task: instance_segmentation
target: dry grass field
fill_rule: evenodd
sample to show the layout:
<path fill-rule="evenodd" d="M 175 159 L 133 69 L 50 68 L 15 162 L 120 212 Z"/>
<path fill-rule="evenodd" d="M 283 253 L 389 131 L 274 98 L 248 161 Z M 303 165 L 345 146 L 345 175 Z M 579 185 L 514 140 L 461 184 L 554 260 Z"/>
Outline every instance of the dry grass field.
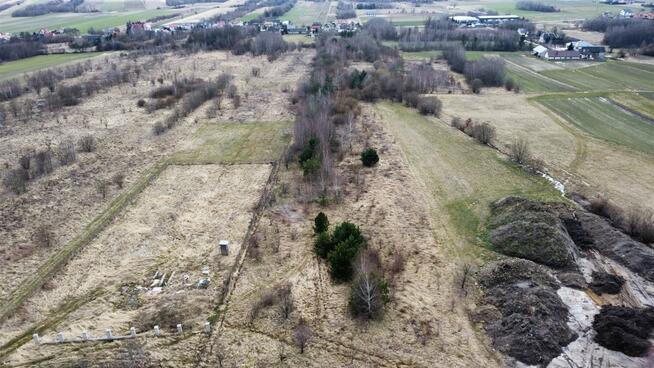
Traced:
<path fill-rule="evenodd" d="M 120 296 L 122 283 L 134 286 L 145 283 L 159 267 L 179 268 L 177 282 L 182 283 L 183 269 L 195 278 L 203 266 L 216 264 L 209 258 L 221 236 L 231 240 L 237 252 L 262 187 L 270 172 L 270 162 L 279 158 L 290 139 L 288 122 L 292 120 L 283 86 L 295 86 L 312 56 L 310 52 L 287 54 L 275 62 L 277 68 L 268 68 L 265 58 L 239 57 L 223 52 L 196 54 L 193 58 L 165 55 L 163 62 L 144 59 L 136 61 L 155 65 L 135 83 L 111 88 L 68 108 L 55 117 L 41 116 L 29 124 L 10 125 L 11 133 L 1 136 L 3 164 L 13 165 L 24 151 L 58 145 L 64 139 L 76 140 L 83 135 L 92 134 L 98 143 L 93 153 L 79 153 L 77 162 L 68 166 L 55 167 L 54 173 L 30 182 L 27 194 L 19 196 L 2 191 L 2 237 L 11 240 L 2 247 L 2 304 L 28 280 L 39 276 L 37 269 L 56 254 L 79 242 L 77 235 L 97 226 L 97 219 L 113 215 L 134 192 L 136 204 L 118 213 L 119 217 L 76 257 L 39 291 L 11 318 L 2 324 L 3 357 L 26 342 L 9 340 L 33 328 L 53 338 L 55 331 L 41 326 L 55 327 L 79 334 L 78 328 L 93 330 L 95 336 L 103 333 L 107 322 L 117 333 L 129 331 L 128 322 L 137 312 L 112 312 L 100 318 L 99 310 L 112 311 Z M 168 113 L 164 109 L 149 113 L 135 105 L 138 98 L 145 98 L 153 87 L 149 80 L 162 77 L 165 83 L 175 78 L 213 78 L 222 73 L 230 73 L 241 97 L 240 105 L 236 109 L 228 99 L 222 102 L 222 108 L 209 116 L 206 105 L 187 117 L 185 121 L 161 136 L 152 134 L 153 124 Z M 97 192 L 96 183 L 98 179 L 111 179 L 116 172 L 125 175 L 123 189 L 110 185 L 105 199 Z M 53 230 L 52 246 L 39 247 L 34 240 L 35 229 L 46 223 Z M 32 351 L 26 355 L 20 352 L 8 358 L 14 363 L 34 358 Z M 114 59 L 93 60 L 97 64 L 94 73 L 103 73 L 97 66 L 107 69 Z M 222 287 L 219 269 L 211 270 L 217 275 L 211 287 Z M 196 219 L 190 218 L 202 206 L 209 206 Z M 205 320 L 212 308 L 206 308 L 197 317 Z M 255 78 L 250 71 L 256 66 L 263 71 Z M 201 228 L 214 230 L 202 234 L 203 240 L 196 235 Z M 184 205 L 190 206 L 185 217 L 179 211 Z M 224 258 L 225 269 L 234 258 Z M 275 108 L 266 108 L 262 101 L 274 104 Z M 39 357 L 54 357 L 50 350 Z M 212 306 L 210 297 L 206 303 L 197 305 Z M 220 166 L 228 163 L 245 165 Z M 149 187 L 148 182 L 160 175 Z M 212 298 L 217 293 L 210 289 Z"/>
<path fill-rule="evenodd" d="M 497 128 L 498 144 L 501 149 L 508 152 L 508 147 L 517 137 L 526 137 L 535 156 L 544 160 L 548 171 L 567 186 L 567 191 L 577 191 L 589 196 L 599 193 L 604 193 L 626 207 L 637 205 L 654 206 L 651 195 L 654 176 L 649 175 L 654 172 L 654 158 L 650 155 L 633 150 L 627 147 L 610 143 L 575 127 L 554 111 L 546 108 L 530 100 L 527 96 L 499 91 L 490 91 L 479 96 L 472 95 L 456 96 L 440 96 L 444 105 L 444 111 L 448 119 L 454 116 L 490 123 Z"/>

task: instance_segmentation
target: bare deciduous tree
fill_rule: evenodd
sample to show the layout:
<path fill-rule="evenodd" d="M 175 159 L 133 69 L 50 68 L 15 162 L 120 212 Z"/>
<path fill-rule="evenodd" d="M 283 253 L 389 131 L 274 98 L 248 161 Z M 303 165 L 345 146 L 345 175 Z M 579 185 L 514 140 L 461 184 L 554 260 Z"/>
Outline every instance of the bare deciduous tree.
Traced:
<path fill-rule="evenodd" d="M 279 288 L 277 293 L 278 305 L 280 313 L 284 319 L 288 319 L 290 315 L 294 309 L 294 301 L 292 293 L 292 285 L 290 282 L 285 284 Z"/>
<path fill-rule="evenodd" d="M 355 316 L 367 319 L 372 319 L 380 317 L 383 310 L 384 301 L 380 283 L 381 280 L 379 276 L 380 270 L 379 254 L 375 251 L 367 250 L 361 253 L 356 262 L 355 271 L 356 269 L 356 276 L 352 286 L 350 298 L 350 309 Z"/>
<path fill-rule="evenodd" d="M 313 337 L 311 329 L 306 323 L 304 319 L 300 319 L 298 325 L 294 328 L 292 337 L 294 341 L 300 349 L 300 353 L 303 354 L 307 345 L 309 344 Z"/>

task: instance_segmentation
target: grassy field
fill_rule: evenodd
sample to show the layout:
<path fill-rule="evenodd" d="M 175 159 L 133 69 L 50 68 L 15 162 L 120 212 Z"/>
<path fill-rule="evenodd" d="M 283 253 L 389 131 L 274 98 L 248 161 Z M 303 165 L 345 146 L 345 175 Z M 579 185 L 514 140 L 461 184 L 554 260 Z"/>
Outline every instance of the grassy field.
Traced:
<path fill-rule="evenodd" d="M 562 117 L 572 125 L 598 138 L 650 154 L 654 154 L 654 125 L 640 117 L 624 110 L 611 103 L 609 99 L 602 97 L 569 97 L 563 96 L 548 96 L 537 98 L 537 101 Z"/>
<path fill-rule="evenodd" d="M 197 165 L 221 163 L 242 163 L 272 161 L 278 159 L 290 140 L 291 123 L 286 122 L 263 122 L 259 123 L 223 123 L 206 125 L 198 130 L 189 148 L 162 159 L 143 173 L 132 186 L 118 195 L 110 202 L 109 206 L 87 225 L 82 232 L 78 234 L 45 263 L 39 266 L 31 276 L 21 283 L 6 302 L 0 306 L 0 321 L 8 317 L 48 279 L 65 265 L 70 259 L 104 230 L 123 209 L 170 165 Z"/>
<path fill-rule="evenodd" d="M 439 120 L 422 116 L 416 110 L 407 108 L 400 104 L 384 102 L 373 105 L 376 111 L 381 117 L 387 130 L 398 140 L 415 174 L 423 185 L 429 198 L 432 217 L 438 221 L 445 221 L 443 228 L 456 229 L 457 235 L 451 231 L 447 231 L 450 238 L 446 243 L 457 248 L 450 249 L 460 255 L 475 254 L 482 248 L 469 246 L 481 243 L 477 236 L 488 213 L 488 205 L 495 200 L 510 195 L 519 195 L 542 200 L 561 200 L 561 194 L 542 178 L 529 175 L 497 154 L 492 148 L 478 144 L 467 136 Z"/>
<path fill-rule="evenodd" d="M 583 68 L 562 70 L 550 70 L 541 72 L 541 74 L 572 86 L 580 90 L 589 91 L 632 90 L 638 90 L 650 91 L 654 90 L 654 65 L 635 63 L 612 61 L 608 61 L 597 65 Z"/>
<path fill-rule="evenodd" d="M 11 78 L 21 74 L 31 72 L 42 69 L 60 65 L 75 61 L 79 61 L 95 57 L 106 54 L 107 53 L 96 52 L 98 53 L 80 53 L 64 54 L 42 55 L 10 62 L 0 64 L 0 80 Z"/>
<path fill-rule="evenodd" d="M 310 25 L 315 22 L 324 23 L 327 19 L 328 12 L 330 7 L 330 1 L 322 2 L 313 2 L 300 0 L 296 4 L 289 12 L 280 17 L 280 20 L 288 20 L 297 25 Z"/>
<path fill-rule="evenodd" d="M 103 13 L 71 13 L 51 14 L 35 17 L 22 17 L 18 18 L 8 16 L 0 17 L 0 32 L 16 32 L 27 31 L 25 32 L 37 31 L 42 28 L 54 29 L 67 28 L 76 28 L 82 32 L 86 32 L 90 28 L 102 29 L 125 25 L 127 21 L 145 20 L 160 15 L 175 13 L 176 11 L 172 9 L 155 9 L 149 10 L 131 12 Z"/>
<path fill-rule="evenodd" d="M 542 22 L 557 22 L 569 20 L 582 19 L 595 16 L 600 15 L 605 11 L 617 13 L 624 7 L 611 6 L 588 0 L 580 0 L 560 1 L 546 0 L 542 3 L 553 5 L 562 11 L 552 13 L 518 10 L 515 6 L 515 2 L 481 2 L 480 5 L 497 11 L 501 14 L 513 14 L 525 17 L 533 21 Z"/>
<path fill-rule="evenodd" d="M 274 161 L 279 157 L 290 141 L 292 126 L 290 122 L 258 122 L 254 123 L 227 123 L 209 124 L 199 128 L 194 137 L 194 149 L 182 151 L 174 155 L 173 159 L 175 163 L 184 163 L 188 162 L 209 164 L 228 162 L 233 163 Z"/>
<path fill-rule="evenodd" d="M 635 111 L 641 114 L 650 119 L 654 120 L 654 101 L 650 98 L 646 97 L 648 93 L 635 93 L 622 92 L 618 93 L 613 93 L 609 95 L 610 99 L 630 110 Z"/>
<path fill-rule="evenodd" d="M 294 42 L 300 44 L 311 44 L 315 43 L 315 39 L 305 35 L 294 34 L 290 35 L 286 34 L 288 35 L 283 35 L 284 40 L 288 42 Z"/>

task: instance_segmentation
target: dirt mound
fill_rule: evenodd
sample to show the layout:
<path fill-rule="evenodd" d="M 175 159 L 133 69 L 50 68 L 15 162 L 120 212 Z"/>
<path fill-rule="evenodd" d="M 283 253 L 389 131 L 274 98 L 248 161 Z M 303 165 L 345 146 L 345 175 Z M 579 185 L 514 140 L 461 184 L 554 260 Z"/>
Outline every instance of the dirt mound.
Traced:
<path fill-rule="evenodd" d="M 507 255 L 528 259 L 538 263 L 557 268 L 572 268 L 575 264 L 574 259 L 575 245 L 559 217 L 556 209 L 562 205 L 537 202 L 517 197 L 507 197 L 496 202 L 491 206 L 492 216 L 489 224 L 491 241 L 498 251 Z"/>
<path fill-rule="evenodd" d="M 612 350 L 619 351 L 630 356 L 644 356 L 652 344 L 647 340 L 654 327 L 654 308 L 651 307 L 642 309 L 631 308 L 627 307 L 606 305 L 602 309 L 595 317 L 593 323 L 593 327 L 597 333 L 595 337 L 595 341 L 605 347 Z"/>
<path fill-rule="evenodd" d="M 581 211 L 578 211 L 574 214 L 575 220 L 566 220 L 567 223 L 578 223 L 577 235 L 584 239 L 586 246 L 597 250 L 602 254 L 623 265 L 632 271 L 650 281 L 654 281 L 654 250 L 646 245 L 633 239 L 615 228 L 603 218 L 594 214 Z"/>
<path fill-rule="evenodd" d="M 608 294 L 616 294 L 620 293 L 622 287 L 625 282 L 624 278 L 620 276 L 607 273 L 603 272 L 593 272 L 592 277 L 592 281 L 589 286 L 596 294 L 601 295 L 605 293 Z"/>
<path fill-rule="evenodd" d="M 546 268 L 531 261 L 519 259 L 509 259 L 489 264 L 480 270 L 478 277 L 480 283 L 484 288 L 483 304 L 495 306 L 502 316 L 494 321 L 487 321 L 485 327 L 488 334 L 493 340 L 493 344 L 498 350 L 527 364 L 546 364 L 562 352 L 562 348 L 575 339 L 577 335 L 567 327 L 568 309 L 556 292 L 559 287 L 558 281 L 550 274 Z"/>

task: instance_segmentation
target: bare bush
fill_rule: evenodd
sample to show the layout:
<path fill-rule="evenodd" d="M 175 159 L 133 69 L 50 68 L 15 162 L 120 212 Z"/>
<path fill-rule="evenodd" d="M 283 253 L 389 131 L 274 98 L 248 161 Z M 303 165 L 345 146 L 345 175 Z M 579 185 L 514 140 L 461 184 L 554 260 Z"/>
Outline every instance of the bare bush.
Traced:
<path fill-rule="evenodd" d="M 58 146 L 57 151 L 57 157 L 61 165 L 63 166 L 71 164 L 76 161 L 77 157 L 75 145 L 72 140 L 66 140 L 61 142 Z"/>
<path fill-rule="evenodd" d="M 300 353 L 303 354 L 307 346 L 310 342 L 312 340 L 313 336 L 311 329 L 306 323 L 303 318 L 299 322 L 293 330 L 292 336 L 294 341 L 300 349 Z"/>
<path fill-rule="evenodd" d="M 55 239 L 55 235 L 52 229 L 52 226 L 48 224 L 44 224 L 37 227 L 32 237 L 33 241 L 35 245 L 44 248 L 48 248 L 54 245 Z"/>
<path fill-rule="evenodd" d="M 531 159 L 531 154 L 529 146 L 529 143 L 527 139 L 523 137 L 518 137 L 509 147 L 510 151 L 509 154 L 510 158 L 515 162 L 519 164 L 527 164 Z"/>
<path fill-rule="evenodd" d="M 27 183 L 29 179 L 29 175 L 26 169 L 20 168 L 10 170 L 6 173 L 3 179 L 3 184 L 7 189 L 16 194 L 21 194 L 27 191 Z"/>
<path fill-rule="evenodd" d="M 432 115 L 439 116 L 441 111 L 442 105 L 441 101 L 437 97 L 433 96 L 427 97 L 422 97 L 418 99 L 417 107 L 420 113 L 424 115 Z"/>
<path fill-rule="evenodd" d="M 392 276 L 395 276 L 401 273 L 404 269 L 406 261 L 404 255 L 400 252 L 395 252 L 393 254 L 391 262 L 388 268 L 388 270 Z"/>
<path fill-rule="evenodd" d="M 103 179 L 100 179 L 96 180 L 95 186 L 97 193 L 101 195 L 102 199 L 105 199 L 108 193 L 109 189 L 109 183 L 107 180 Z"/>
<path fill-rule="evenodd" d="M 629 234 L 646 244 L 654 243 L 654 211 L 642 208 L 632 208 L 625 217 L 625 227 Z"/>
<path fill-rule="evenodd" d="M 160 135 L 164 133 L 167 129 L 165 125 L 161 122 L 156 122 L 153 126 L 152 130 L 154 135 Z"/>
<path fill-rule="evenodd" d="M 52 154 L 50 150 L 46 149 L 47 150 L 42 150 L 38 152 L 34 155 L 34 161 L 35 163 L 34 168 L 34 172 L 35 176 L 46 175 L 53 171 Z"/>
<path fill-rule="evenodd" d="M 486 145 L 491 144 L 496 135 L 496 131 L 494 127 L 487 123 L 483 123 L 481 124 L 475 124 L 472 130 L 472 136 L 480 143 Z"/>
<path fill-rule="evenodd" d="M 256 78 L 257 77 L 259 77 L 261 73 L 261 69 L 258 67 L 252 67 L 251 70 L 251 75 Z"/>
<path fill-rule="evenodd" d="M 94 152 L 96 148 L 96 142 L 95 138 L 91 135 L 86 135 L 81 137 L 78 141 L 78 147 L 79 151 L 87 153 Z"/>
<path fill-rule="evenodd" d="M 624 220 L 624 216 L 622 210 L 618 207 L 604 195 L 599 194 L 593 198 L 589 200 L 590 205 L 589 210 L 594 213 L 609 219 L 617 226 L 621 226 Z"/>
<path fill-rule="evenodd" d="M 120 189 L 122 189 L 124 185 L 124 183 L 125 175 L 122 173 L 116 173 L 112 178 L 112 183 L 115 185 Z"/>

